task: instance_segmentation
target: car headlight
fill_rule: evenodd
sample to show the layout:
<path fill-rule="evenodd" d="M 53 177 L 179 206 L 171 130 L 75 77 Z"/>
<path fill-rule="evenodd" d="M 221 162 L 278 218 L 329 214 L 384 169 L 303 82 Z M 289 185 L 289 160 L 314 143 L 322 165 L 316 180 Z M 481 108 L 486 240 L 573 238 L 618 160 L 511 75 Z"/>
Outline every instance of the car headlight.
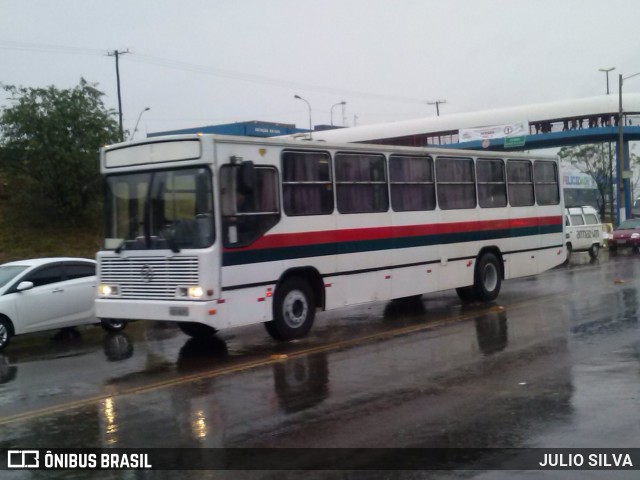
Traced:
<path fill-rule="evenodd" d="M 119 291 L 118 287 L 114 285 L 100 284 L 98 287 L 98 293 L 101 297 L 105 297 L 114 296 L 118 295 L 118 291 Z"/>
<path fill-rule="evenodd" d="M 640 238 L 640 233 L 633 233 L 631 236 L 632 239 L 635 239 Z"/>

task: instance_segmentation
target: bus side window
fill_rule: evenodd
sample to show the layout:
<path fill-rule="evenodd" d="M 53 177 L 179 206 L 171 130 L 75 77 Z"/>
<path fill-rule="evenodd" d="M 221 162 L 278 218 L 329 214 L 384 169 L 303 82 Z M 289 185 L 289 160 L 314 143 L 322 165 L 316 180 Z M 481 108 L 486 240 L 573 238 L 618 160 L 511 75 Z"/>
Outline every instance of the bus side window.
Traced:
<path fill-rule="evenodd" d="M 479 206 L 485 208 L 496 208 L 505 207 L 507 203 L 506 183 L 504 162 L 500 159 L 478 159 L 476 163 L 476 170 L 477 178 Z"/>
<path fill-rule="evenodd" d="M 285 151 L 282 155 L 282 169 L 283 201 L 284 212 L 289 216 L 304 215 L 319 215 L 330 214 L 334 211 L 333 198 L 333 191 L 331 173 L 331 156 L 325 152 L 309 152 Z"/>
<path fill-rule="evenodd" d="M 476 189 L 473 160 L 469 158 L 439 157 L 436 160 L 436 176 L 438 204 L 441 210 L 456 209 L 468 209 L 476 207 Z"/>
<path fill-rule="evenodd" d="M 531 206 L 535 204 L 534 190 L 532 168 L 531 162 L 527 160 L 508 160 L 507 165 L 508 197 L 511 206 Z"/>
<path fill-rule="evenodd" d="M 435 196 L 435 187 L 433 179 L 433 161 L 431 157 L 391 155 L 389 159 L 389 168 L 391 199 L 393 211 L 419 211 L 434 210 L 436 205 Z"/>
<path fill-rule="evenodd" d="M 554 162 L 546 161 L 536 161 L 534 168 L 535 185 L 536 197 L 538 205 L 556 205 L 560 203 L 559 187 L 559 183 L 556 164 Z"/>
<path fill-rule="evenodd" d="M 255 167 L 255 186 L 250 192 L 245 187 L 238 184 L 238 165 L 224 165 L 220 171 L 221 208 L 222 212 L 224 245 L 228 247 L 237 247 L 249 245 L 278 223 L 280 216 L 277 185 L 278 178 L 275 168 L 269 167 Z"/>
<path fill-rule="evenodd" d="M 374 154 L 337 153 L 335 157 L 336 181 L 336 194 L 338 211 L 343 214 L 352 213 L 364 213 L 387 212 L 389 208 L 388 189 L 387 184 L 385 159 L 384 155 Z"/>

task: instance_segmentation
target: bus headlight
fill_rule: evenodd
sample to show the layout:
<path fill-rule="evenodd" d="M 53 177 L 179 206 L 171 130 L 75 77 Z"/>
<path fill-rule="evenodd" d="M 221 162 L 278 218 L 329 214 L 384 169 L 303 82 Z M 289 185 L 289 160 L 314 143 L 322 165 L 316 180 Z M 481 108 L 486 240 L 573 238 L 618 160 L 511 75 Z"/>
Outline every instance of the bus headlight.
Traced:
<path fill-rule="evenodd" d="M 178 295 L 181 297 L 186 297 L 192 299 L 200 299 L 204 297 L 204 289 L 199 286 L 192 286 L 188 287 L 178 287 Z"/>
<path fill-rule="evenodd" d="M 188 292 L 188 296 L 191 298 L 197 299 L 198 298 L 202 298 L 204 294 L 204 292 L 202 288 L 198 286 L 194 287 L 189 287 Z"/>
<path fill-rule="evenodd" d="M 105 297 L 114 296 L 118 295 L 118 287 L 113 285 L 100 284 L 98 287 L 98 293 L 101 297 Z"/>

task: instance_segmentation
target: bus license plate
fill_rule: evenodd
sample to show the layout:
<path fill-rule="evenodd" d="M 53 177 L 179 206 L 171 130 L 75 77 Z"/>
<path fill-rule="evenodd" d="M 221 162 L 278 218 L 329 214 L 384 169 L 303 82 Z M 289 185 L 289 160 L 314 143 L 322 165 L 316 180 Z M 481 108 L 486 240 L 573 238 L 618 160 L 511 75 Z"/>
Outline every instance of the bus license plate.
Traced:
<path fill-rule="evenodd" d="M 189 308 L 187 307 L 169 307 L 169 312 L 171 316 L 180 316 L 182 317 L 189 316 Z"/>

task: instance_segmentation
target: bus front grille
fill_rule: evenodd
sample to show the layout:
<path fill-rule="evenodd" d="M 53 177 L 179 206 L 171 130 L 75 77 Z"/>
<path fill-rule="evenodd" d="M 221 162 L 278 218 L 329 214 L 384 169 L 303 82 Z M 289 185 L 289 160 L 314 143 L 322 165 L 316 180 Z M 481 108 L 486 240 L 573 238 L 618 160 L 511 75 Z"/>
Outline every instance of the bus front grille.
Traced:
<path fill-rule="evenodd" d="M 120 298 L 135 299 L 163 299 L 172 300 L 176 299 L 177 286 L 194 286 L 199 284 L 198 263 L 198 257 L 127 257 L 125 258 L 101 258 L 99 262 L 99 276 L 101 284 L 118 285 Z"/>

